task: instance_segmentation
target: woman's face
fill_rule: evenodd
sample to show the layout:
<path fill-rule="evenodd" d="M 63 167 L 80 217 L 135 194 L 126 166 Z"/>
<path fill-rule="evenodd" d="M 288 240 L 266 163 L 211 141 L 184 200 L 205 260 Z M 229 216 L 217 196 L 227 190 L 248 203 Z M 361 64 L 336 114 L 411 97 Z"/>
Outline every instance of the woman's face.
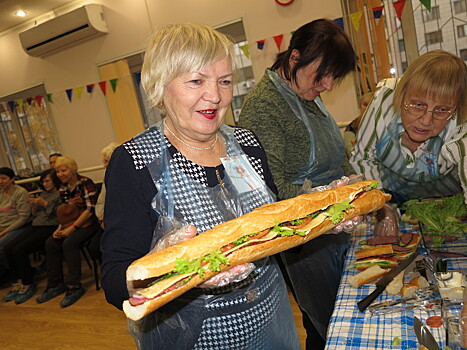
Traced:
<path fill-rule="evenodd" d="M 0 189 L 4 190 L 8 190 L 13 184 L 13 179 L 6 175 L 2 174 L 0 174 Z"/>
<path fill-rule="evenodd" d="M 42 184 L 43 186 L 46 191 L 49 192 L 53 190 L 55 186 L 52 179 L 50 175 L 48 175 L 43 179 Z"/>
<path fill-rule="evenodd" d="M 430 138 L 439 135 L 444 129 L 449 122 L 448 120 L 439 120 L 433 119 L 431 111 L 435 109 L 440 109 L 455 110 L 456 105 L 452 103 L 447 104 L 440 101 L 429 99 L 431 98 L 420 98 L 409 94 L 409 97 L 405 98 L 405 104 L 409 104 L 426 106 L 427 112 L 423 115 L 419 117 L 412 115 L 403 108 L 402 107 L 401 117 L 403 126 L 410 141 L 416 144 L 420 144 L 426 141 Z"/>
<path fill-rule="evenodd" d="M 110 159 L 110 157 L 108 156 L 104 156 L 103 159 L 103 166 L 106 168 L 108 166 Z"/>
<path fill-rule="evenodd" d="M 56 168 L 56 172 L 57 176 L 61 182 L 65 184 L 69 182 L 73 177 L 75 174 L 72 170 L 65 166 L 60 166 Z"/>
<path fill-rule="evenodd" d="M 184 138 L 188 140 L 202 141 L 209 140 L 216 133 L 223 122 L 225 114 L 231 103 L 233 94 L 232 71 L 230 60 L 226 57 L 210 65 L 192 73 L 186 73 L 168 83 L 164 92 L 163 101 L 166 108 L 168 118 L 179 134 L 182 134 Z"/>
<path fill-rule="evenodd" d="M 317 74 L 317 70 L 322 60 L 317 60 L 299 69 L 296 74 L 296 82 L 289 82 L 290 87 L 297 95 L 305 100 L 310 101 L 314 100 L 317 97 L 324 91 L 332 91 L 334 79 L 332 76 L 326 76 L 316 83 L 315 80 Z M 299 58 L 298 50 L 293 50 L 289 63 L 292 70 Z"/>

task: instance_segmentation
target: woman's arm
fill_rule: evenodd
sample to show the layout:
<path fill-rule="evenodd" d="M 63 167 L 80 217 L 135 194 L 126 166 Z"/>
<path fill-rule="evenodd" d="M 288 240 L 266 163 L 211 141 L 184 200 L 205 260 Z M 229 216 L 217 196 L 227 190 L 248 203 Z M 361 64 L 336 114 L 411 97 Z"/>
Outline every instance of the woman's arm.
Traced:
<path fill-rule="evenodd" d="M 14 222 L 9 225 L 7 229 L 5 229 L 3 233 L 9 232 L 21 227 L 29 221 L 31 214 L 31 210 L 30 206 L 28 202 L 29 198 L 29 192 L 19 185 L 15 185 L 14 199 L 13 199 L 16 209 L 18 217 Z"/>
<path fill-rule="evenodd" d="M 101 241 L 102 259 L 102 285 L 105 292 L 107 301 L 121 310 L 122 302 L 129 297 L 126 284 L 126 269 L 133 261 L 145 255 L 149 252 L 156 221 L 156 216 L 151 207 L 151 200 L 157 192 L 146 166 L 139 170 L 135 168 L 132 158 L 122 145 L 113 152 L 111 160 L 106 172 L 105 181 L 106 187 L 105 214 L 104 218 L 105 230 Z"/>

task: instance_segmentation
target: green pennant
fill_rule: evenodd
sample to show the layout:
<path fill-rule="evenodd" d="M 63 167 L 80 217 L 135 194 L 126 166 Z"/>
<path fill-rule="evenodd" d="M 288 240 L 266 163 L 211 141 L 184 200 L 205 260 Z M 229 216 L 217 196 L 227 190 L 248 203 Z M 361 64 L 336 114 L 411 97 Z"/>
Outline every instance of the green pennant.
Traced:
<path fill-rule="evenodd" d="M 48 93 L 46 94 L 47 100 L 48 102 L 53 103 L 52 97 L 52 93 Z"/>
<path fill-rule="evenodd" d="M 429 12 L 430 10 L 431 12 L 431 0 L 420 0 L 421 4 L 423 4 Z"/>
<path fill-rule="evenodd" d="M 117 82 L 117 78 L 113 79 L 111 79 L 110 82 L 113 92 L 117 91 L 116 90 Z"/>

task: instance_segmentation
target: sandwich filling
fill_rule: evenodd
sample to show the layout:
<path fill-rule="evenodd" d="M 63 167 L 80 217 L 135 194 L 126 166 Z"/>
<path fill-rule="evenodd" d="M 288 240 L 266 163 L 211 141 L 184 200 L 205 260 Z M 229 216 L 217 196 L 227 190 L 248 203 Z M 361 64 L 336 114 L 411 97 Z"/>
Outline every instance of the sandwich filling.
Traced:
<path fill-rule="evenodd" d="M 272 227 L 259 232 L 245 235 L 202 257 L 189 261 L 186 259 L 177 258 L 174 266 L 174 270 L 161 276 L 151 279 L 146 288 L 140 290 L 133 294 L 129 301 L 132 306 L 140 305 L 148 300 L 163 296 L 171 291 L 180 287 L 187 283 L 197 275 L 203 279 L 206 269 L 218 272 L 221 270 L 221 265 L 230 265 L 228 257 L 234 252 L 245 247 L 268 242 L 280 237 L 285 237 L 297 235 L 302 236 L 309 234 L 312 229 L 322 224 L 325 220 L 329 220 L 336 226 L 344 220 L 344 213 L 354 206 L 352 202 L 363 194 L 376 188 L 378 183 L 375 182 L 370 185 L 353 194 L 350 198 L 340 203 L 333 204 L 316 212 L 310 214 L 305 217 L 295 220 L 279 223 Z"/>

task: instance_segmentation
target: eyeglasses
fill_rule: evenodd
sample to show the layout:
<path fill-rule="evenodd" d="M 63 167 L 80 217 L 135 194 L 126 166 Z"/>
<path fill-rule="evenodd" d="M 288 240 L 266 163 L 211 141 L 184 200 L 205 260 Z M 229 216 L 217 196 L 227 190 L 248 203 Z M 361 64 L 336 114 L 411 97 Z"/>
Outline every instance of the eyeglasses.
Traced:
<path fill-rule="evenodd" d="M 442 121 L 453 119 L 456 117 L 453 114 L 456 112 L 442 107 L 434 109 L 430 111 L 428 110 L 426 105 L 422 104 L 404 104 L 403 106 L 406 112 L 413 116 L 419 118 L 428 113 L 432 113 L 432 118 L 436 120 L 444 120 Z"/>

